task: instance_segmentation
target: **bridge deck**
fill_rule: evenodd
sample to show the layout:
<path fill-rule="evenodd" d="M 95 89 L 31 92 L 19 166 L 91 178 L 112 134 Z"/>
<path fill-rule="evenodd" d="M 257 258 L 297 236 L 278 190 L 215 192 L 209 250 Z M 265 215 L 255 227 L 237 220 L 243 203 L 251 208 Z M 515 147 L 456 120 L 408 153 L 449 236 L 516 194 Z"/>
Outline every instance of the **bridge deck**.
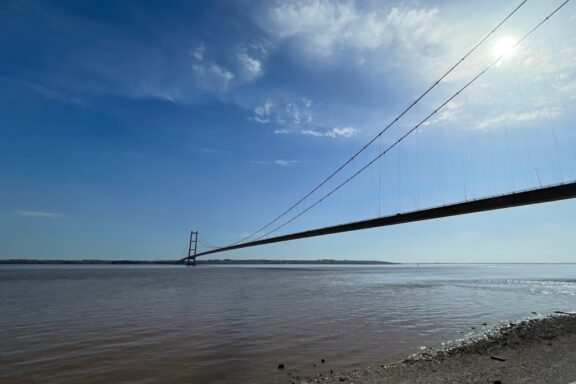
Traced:
<path fill-rule="evenodd" d="M 196 254 L 197 257 L 232 250 L 261 245 L 332 234 L 365 229 L 433 219 L 472 213 L 554 201 L 572 198 L 576 197 L 576 182 L 572 182 L 490 197 L 404 213 L 326 227 L 258 240 L 210 250 Z M 183 262 L 188 258 L 182 258 L 179 262 Z"/>

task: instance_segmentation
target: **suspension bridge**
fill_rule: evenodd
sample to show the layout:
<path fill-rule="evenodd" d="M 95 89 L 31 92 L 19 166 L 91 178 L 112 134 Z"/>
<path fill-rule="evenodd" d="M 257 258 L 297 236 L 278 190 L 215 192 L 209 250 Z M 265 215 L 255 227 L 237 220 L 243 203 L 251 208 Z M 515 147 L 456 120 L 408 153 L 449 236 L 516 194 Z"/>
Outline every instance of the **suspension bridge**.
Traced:
<path fill-rule="evenodd" d="M 445 115 L 464 92 L 471 92 L 486 74 L 500 66 L 510 52 L 529 41 L 537 32 L 568 4 L 570 0 L 565 0 L 524 31 L 520 38 L 509 42 L 505 49 L 500 49 L 492 60 L 480 68 L 450 94 L 397 137 L 382 143 L 390 129 L 396 126 L 432 92 L 483 47 L 529 0 L 524 0 L 489 31 L 441 76 L 399 113 L 367 143 L 314 187 L 281 213 L 255 231 L 236 242 L 218 247 L 211 247 L 204 243 L 207 249 L 198 253 L 199 231 L 192 231 L 189 238 L 187 255 L 178 262 L 194 264 L 197 257 L 238 249 L 319 236 L 440 218 L 563 200 L 576 197 L 576 181 L 573 173 L 568 172 L 542 183 L 540 169 L 532 164 L 528 164 L 523 176 L 533 171 L 537 183 L 529 182 L 520 183 L 510 176 L 510 189 L 468 198 L 468 189 L 464 187 L 464 198 L 413 209 L 401 209 L 382 215 L 378 201 L 378 214 L 374 217 L 353 220 L 333 225 L 327 225 L 280 234 L 279 231 L 321 205 L 334 198 L 346 187 L 350 186 L 370 169 L 381 166 L 381 162 L 391 156 L 405 140 L 415 136 L 425 128 L 443 119 L 437 117 Z M 547 158 L 550 163 L 556 152 L 561 152 L 559 134 L 551 128 L 552 142 L 559 147 L 528 156 Z M 576 152 L 573 147 L 574 140 L 569 140 L 564 152 L 569 160 Z M 531 111 L 515 116 L 520 120 L 528 120 L 536 114 Z M 505 125 L 504 119 L 492 118 L 491 123 Z M 381 194 L 381 179 L 378 183 L 378 199 Z M 402 176 L 398 159 L 398 178 Z M 418 176 L 422 172 L 418 162 Z M 557 155 L 557 160 L 561 161 L 561 156 Z M 565 100 L 564 107 L 569 108 Z M 382 172 L 378 171 L 379 179 Z M 549 117 L 554 113 L 548 112 Z"/>

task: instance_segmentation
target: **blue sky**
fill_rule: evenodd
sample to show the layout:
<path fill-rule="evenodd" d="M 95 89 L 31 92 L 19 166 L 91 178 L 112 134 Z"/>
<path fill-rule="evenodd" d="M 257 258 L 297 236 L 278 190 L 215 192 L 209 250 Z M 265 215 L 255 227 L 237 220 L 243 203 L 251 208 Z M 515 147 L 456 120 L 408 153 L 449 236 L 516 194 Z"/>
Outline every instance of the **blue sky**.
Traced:
<path fill-rule="evenodd" d="M 189 229 L 198 229 L 205 240 L 218 245 L 233 242 L 253 232 L 300 198 L 371 139 L 517 5 L 499 1 L 213 1 L 54 1 L 6 0 L 0 8 L 0 258 L 44 258 L 177 259 L 184 254 Z M 282 229 L 282 233 L 406 211 L 576 179 L 576 68 L 576 9 L 572 1 L 541 28 L 362 175 L 306 215 Z M 236 251 L 221 256 L 233 258 L 322 258 L 375 259 L 412 262 L 573 261 L 575 201 L 548 204 L 364 231 Z M 313 202 L 404 134 L 495 59 L 505 41 L 516 41 L 562 2 L 528 1 L 506 24 L 389 131 L 307 203 Z"/>

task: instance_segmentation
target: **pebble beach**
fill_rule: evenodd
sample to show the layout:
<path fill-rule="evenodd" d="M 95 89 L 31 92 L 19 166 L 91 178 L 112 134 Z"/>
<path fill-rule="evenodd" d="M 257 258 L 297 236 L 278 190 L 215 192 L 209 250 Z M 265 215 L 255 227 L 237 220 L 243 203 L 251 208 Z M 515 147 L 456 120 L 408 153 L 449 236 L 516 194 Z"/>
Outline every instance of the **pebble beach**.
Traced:
<path fill-rule="evenodd" d="M 576 383 L 576 314 L 566 313 L 555 313 L 550 316 L 513 323 L 499 329 L 489 332 L 482 337 L 445 350 L 427 351 L 410 357 L 400 362 L 388 365 L 375 366 L 327 375 L 320 374 L 292 382 L 299 383 L 410 384 L 454 384 L 458 383 L 481 384 L 571 384 Z"/>

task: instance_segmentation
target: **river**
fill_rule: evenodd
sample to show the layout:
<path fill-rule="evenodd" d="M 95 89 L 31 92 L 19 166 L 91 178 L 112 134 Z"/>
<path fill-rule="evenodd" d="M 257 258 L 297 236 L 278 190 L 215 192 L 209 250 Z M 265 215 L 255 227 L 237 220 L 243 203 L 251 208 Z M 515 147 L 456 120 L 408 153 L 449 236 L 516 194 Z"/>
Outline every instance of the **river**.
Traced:
<path fill-rule="evenodd" d="M 274 265 L 262 266 L 0 266 L 0 382 L 13 383 L 272 383 L 288 383 L 297 376 L 343 370 L 368 364 L 390 363 L 429 347 L 438 348 L 445 342 L 473 336 L 504 323 L 558 311 L 576 310 L 576 264 L 423 265 L 349 266 Z"/>

